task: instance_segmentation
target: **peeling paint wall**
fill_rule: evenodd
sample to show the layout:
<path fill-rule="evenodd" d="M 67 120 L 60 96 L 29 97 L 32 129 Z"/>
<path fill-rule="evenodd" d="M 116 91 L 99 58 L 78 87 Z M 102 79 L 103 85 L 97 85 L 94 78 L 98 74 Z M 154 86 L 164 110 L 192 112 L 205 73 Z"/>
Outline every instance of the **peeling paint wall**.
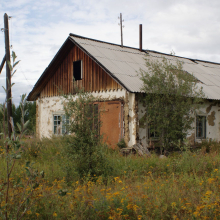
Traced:
<path fill-rule="evenodd" d="M 40 119 L 39 116 L 40 116 L 39 111 L 40 107 L 39 109 L 39 100 L 37 100 L 36 103 L 36 137 L 39 138 L 40 138 L 39 129 L 40 122 L 39 119 Z"/>
<path fill-rule="evenodd" d="M 129 141 L 130 141 L 129 128 L 129 94 L 130 93 L 126 92 L 124 102 L 124 139 L 126 144 L 128 145 Z"/>
<path fill-rule="evenodd" d="M 136 117 L 137 113 L 136 108 L 135 93 L 132 93 L 126 92 L 124 108 L 124 128 L 125 132 L 124 133 L 124 137 L 125 143 L 129 146 L 136 144 L 136 132 L 137 126 L 136 127 L 137 121 Z"/>
<path fill-rule="evenodd" d="M 197 115 L 207 116 L 206 117 L 206 138 L 218 141 L 220 141 L 220 102 L 216 101 L 208 101 L 208 100 L 203 104 L 202 104 L 200 109 L 197 111 Z M 138 134 L 139 138 L 139 142 L 141 142 L 144 146 L 148 146 L 149 139 L 148 138 L 148 131 L 147 124 L 144 122 L 140 122 L 140 120 L 146 113 L 146 112 L 145 108 L 141 102 L 142 101 L 138 101 L 138 111 L 139 129 Z M 191 145 L 194 145 L 196 141 L 197 142 L 201 142 L 201 139 L 197 139 L 196 136 L 196 120 L 192 125 L 193 129 L 189 132 L 187 137 Z"/>
<path fill-rule="evenodd" d="M 220 102 L 218 101 L 213 100 L 209 101 L 207 100 L 201 107 L 197 112 L 197 115 L 202 115 L 206 116 L 206 138 L 209 139 L 213 140 L 220 141 Z M 194 121 L 194 131 L 196 135 L 196 124 Z M 201 140 L 195 138 L 196 143 L 197 142 L 201 142 Z"/>
<path fill-rule="evenodd" d="M 207 116 L 208 124 L 208 125 L 213 126 L 215 125 L 215 118 L 216 120 L 215 115 L 215 111 L 212 111 L 210 115 Z"/>
<path fill-rule="evenodd" d="M 37 137 L 41 138 L 46 137 L 51 137 L 53 133 L 52 134 L 53 126 L 53 114 L 57 112 L 63 112 L 64 114 L 62 102 L 63 101 L 62 98 L 58 97 L 48 97 L 46 98 L 38 98 L 36 104 L 37 111 L 36 118 L 36 129 Z"/>
<path fill-rule="evenodd" d="M 140 120 L 146 113 L 145 108 L 138 98 L 138 94 L 126 92 L 124 89 L 120 90 L 109 91 L 103 92 L 92 92 L 93 96 L 95 97 L 97 101 L 103 101 L 120 100 L 124 103 L 123 110 L 123 127 L 124 125 L 123 133 L 125 141 L 128 146 L 141 142 L 144 146 L 148 146 L 148 130 L 146 122 L 140 122 Z M 36 134 L 38 138 L 47 137 L 51 137 L 53 133 L 53 113 L 64 113 L 63 109 L 62 98 L 58 96 L 55 97 L 51 97 L 39 98 L 36 103 L 37 107 L 36 112 Z M 202 115 L 206 116 L 206 135 L 207 139 L 211 139 L 215 140 L 220 141 L 220 102 L 206 101 L 197 112 L 198 115 Z M 201 140 L 196 138 L 196 124 L 194 121 L 193 125 L 193 129 L 189 131 L 188 138 L 192 145 L 196 142 L 201 142 Z"/>
<path fill-rule="evenodd" d="M 127 92 L 123 88 L 118 90 L 102 92 L 92 92 L 92 95 L 95 97 L 96 101 L 105 101 L 120 100 L 124 103 L 123 110 L 124 108 L 123 117 L 123 127 L 124 125 L 123 134 L 124 138 L 129 147 L 136 143 L 137 134 L 137 113 L 135 113 L 137 109 L 137 102 L 135 98 L 135 94 Z M 59 96 L 53 96 L 55 97 L 50 97 L 38 98 L 36 104 L 36 108 L 37 112 L 36 117 L 36 129 L 37 137 L 41 138 L 44 137 L 51 137 L 53 133 L 53 114 L 64 114 L 63 103 L 64 99 Z"/>
<path fill-rule="evenodd" d="M 139 127 L 138 131 L 139 141 L 144 147 L 147 147 L 148 145 L 148 133 L 147 124 L 146 122 L 141 120 L 141 119 L 146 113 L 145 105 L 144 107 L 143 104 L 140 100 L 139 98 L 138 103 L 138 123 Z"/>
<path fill-rule="evenodd" d="M 128 94 L 129 106 L 129 137 L 130 137 L 129 139 L 128 146 L 132 146 L 132 145 L 136 144 L 136 114 L 135 109 L 136 111 L 135 93 L 130 93 Z"/>

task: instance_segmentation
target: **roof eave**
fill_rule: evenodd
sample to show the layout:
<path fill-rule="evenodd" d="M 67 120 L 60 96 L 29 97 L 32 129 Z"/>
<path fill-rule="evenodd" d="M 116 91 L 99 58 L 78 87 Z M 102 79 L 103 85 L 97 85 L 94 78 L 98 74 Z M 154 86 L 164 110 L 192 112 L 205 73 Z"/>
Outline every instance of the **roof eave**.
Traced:
<path fill-rule="evenodd" d="M 50 69 L 56 61 L 56 60 L 68 42 L 69 41 L 70 43 L 70 41 L 69 37 L 68 37 L 58 51 L 50 63 L 46 68 L 42 74 L 41 75 L 37 82 L 35 84 L 32 90 L 28 95 L 27 97 L 27 101 L 34 101 L 38 98 L 39 94 L 41 92 L 40 90 L 37 94 L 36 91 L 39 87 L 41 84 L 43 79 L 47 74 Z"/>

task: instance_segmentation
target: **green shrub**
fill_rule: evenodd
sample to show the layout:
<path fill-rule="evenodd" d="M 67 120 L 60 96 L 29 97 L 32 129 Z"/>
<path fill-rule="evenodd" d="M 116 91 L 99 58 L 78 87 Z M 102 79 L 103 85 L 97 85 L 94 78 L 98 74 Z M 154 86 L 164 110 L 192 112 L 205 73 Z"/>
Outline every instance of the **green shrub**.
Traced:
<path fill-rule="evenodd" d="M 112 169 L 106 157 L 106 147 L 103 143 L 102 139 L 102 135 L 100 135 L 100 130 L 101 124 L 99 120 L 100 119 L 98 105 L 94 104 L 95 99 L 91 94 L 83 92 L 82 90 L 78 90 L 77 95 L 67 96 L 64 104 L 65 108 L 66 116 L 70 119 L 70 123 L 67 125 L 68 129 L 72 135 L 65 137 L 66 141 L 66 145 L 65 152 L 68 158 L 68 162 L 65 163 L 65 166 L 67 174 L 67 179 L 70 180 L 71 178 L 70 174 L 73 173 L 72 169 L 74 169 L 82 180 L 85 176 L 89 176 L 94 179 L 102 175 L 107 176 Z"/>
<path fill-rule="evenodd" d="M 124 139 L 122 138 L 117 144 L 117 145 L 120 149 L 124 148 L 128 147 L 127 146 Z"/>

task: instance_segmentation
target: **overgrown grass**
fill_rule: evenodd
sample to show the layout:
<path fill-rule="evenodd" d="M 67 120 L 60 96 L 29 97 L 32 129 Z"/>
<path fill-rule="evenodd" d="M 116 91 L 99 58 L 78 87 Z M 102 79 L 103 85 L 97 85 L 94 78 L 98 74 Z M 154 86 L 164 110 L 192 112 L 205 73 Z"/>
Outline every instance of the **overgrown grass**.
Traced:
<path fill-rule="evenodd" d="M 107 178 L 102 176 L 96 178 L 96 181 L 92 181 L 90 176 L 85 176 L 82 183 L 79 178 L 78 174 L 74 169 L 74 161 L 70 161 L 65 154 L 65 139 L 54 137 L 51 140 L 45 139 L 41 141 L 37 140 L 29 140 L 25 142 L 22 159 L 17 161 L 12 176 L 14 183 L 20 177 L 25 186 L 25 165 L 27 161 L 33 162 L 33 168 L 39 171 L 44 170 L 45 174 L 44 178 L 39 181 L 39 186 L 35 188 L 30 200 L 33 203 L 29 211 L 24 216 L 25 219 L 199 219 L 203 218 L 212 219 L 220 219 L 220 157 L 219 153 L 220 147 L 219 143 L 212 142 L 203 144 L 203 148 L 194 152 L 187 151 L 178 153 L 165 159 L 159 159 L 157 155 L 153 154 L 150 158 L 141 157 L 133 155 L 126 157 L 121 156 L 117 151 L 106 150 L 106 156 L 113 168 Z M 22 185 L 10 188 L 10 213 L 16 212 L 21 200 L 19 194 L 24 188 Z M 0 153 L 0 195 L 5 180 L 5 166 L 4 154 Z M 65 169 L 66 165 L 72 164 L 72 169 L 70 173 Z M 5 205 L 0 196 L 1 211 Z"/>

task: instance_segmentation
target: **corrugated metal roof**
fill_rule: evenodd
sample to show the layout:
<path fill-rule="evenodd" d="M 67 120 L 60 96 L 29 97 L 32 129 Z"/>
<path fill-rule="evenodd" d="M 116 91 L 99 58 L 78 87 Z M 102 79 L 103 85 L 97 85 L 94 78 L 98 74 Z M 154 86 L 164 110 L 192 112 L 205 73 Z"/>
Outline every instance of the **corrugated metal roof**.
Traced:
<path fill-rule="evenodd" d="M 162 54 L 154 51 L 144 51 L 142 52 L 135 48 L 121 47 L 120 45 L 116 45 L 94 40 L 86 38 L 82 38 L 78 36 L 72 35 L 71 38 L 82 48 L 93 57 L 111 73 L 117 79 L 124 84 L 127 89 L 132 92 L 141 92 L 142 85 L 142 81 L 140 79 L 140 69 L 147 71 L 145 64 L 146 52 L 148 55 L 148 59 L 162 61 L 160 60 L 164 57 L 170 61 L 171 63 L 176 64 L 177 60 L 183 62 L 183 69 L 193 75 L 201 82 L 199 86 L 202 87 L 205 94 L 208 99 L 220 99 L 220 65 L 218 64 L 204 61 L 188 59 L 188 58 L 173 56 L 174 55 Z"/>
<path fill-rule="evenodd" d="M 194 75 L 200 82 L 198 87 L 203 87 L 203 91 L 208 99 L 216 99 L 220 100 L 220 64 L 205 61 L 197 60 L 166 54 L 160 53 L 161 52 L 147 50 L 142 52 L 136 48 L 126 47 L 122 47 L 119 45 L 109 43 L 87 38 L 81 36 L 70 34 L 69 38 L 65 42 L 49 65 L 50 68 L 56 61 L 57 56 L 61 53 L 60 51 L 65 49 L 64 46 L 69 48 L 73 41 L 77 45 L 85 52 L 96 62 L 112 76 L 115 80 L 129 91 L 132 92 L 141 92 L 142 84 L 142 80 L 140 80 L 140 69 L 147 71 L 147 68 L 145 64 L 146 54 L 148 59 L 156 61 L 157 60 L 160 62 L 164 57 L 169 60 L 172 64 L 176 64 L 177 60 L 183 63 L 183 69 L 189 73 Z M 48 67 L 39 79 L 35 85 L 33 89 L 28 96 L 28 100 L 35 100 L 37 96 L 43 88 L 42 81 L 44 77 L 48 74 Z"/>

